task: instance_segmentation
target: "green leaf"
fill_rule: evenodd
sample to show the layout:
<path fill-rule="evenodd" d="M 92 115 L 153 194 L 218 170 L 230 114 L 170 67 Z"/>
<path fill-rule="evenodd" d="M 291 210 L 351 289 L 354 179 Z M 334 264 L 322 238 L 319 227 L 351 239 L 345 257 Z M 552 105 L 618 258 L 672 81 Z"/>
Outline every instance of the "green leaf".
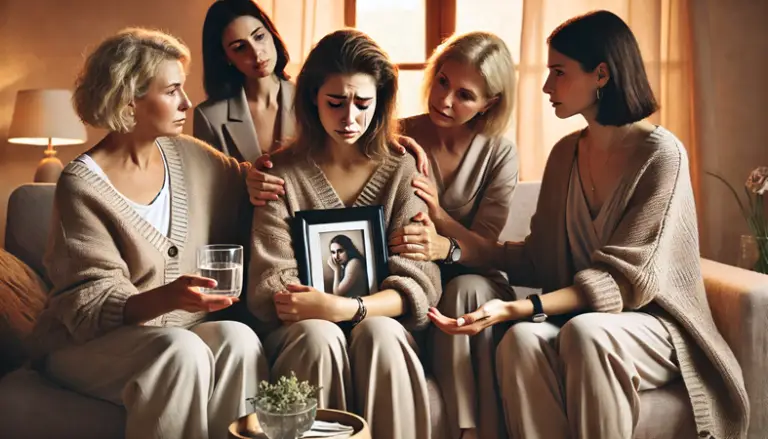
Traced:
<path fill-rule="evenodd" d="M 311 399 L 315 397 L 319 388 L 310 384 L 306 381 L 299 382 L 294 372 L 291 371 L 290 377 L 283 376 L 278 379 L 277 383 L 272 384 L 267 381 L 260 381 L 258 394 L 254 397 L 246 399 L 255 407 L 257 404 L 270 412 L 281 413 L 291 411 L 295 406 L 305 404 Z"/>

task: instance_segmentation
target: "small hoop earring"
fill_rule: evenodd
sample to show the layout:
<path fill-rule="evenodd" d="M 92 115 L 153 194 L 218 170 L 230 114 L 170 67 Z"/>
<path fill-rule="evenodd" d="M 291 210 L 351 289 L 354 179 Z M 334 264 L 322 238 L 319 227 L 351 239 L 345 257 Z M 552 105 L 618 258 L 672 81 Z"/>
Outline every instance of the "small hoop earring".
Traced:
<path fill-rule="evenodd" d="M 598 87 L 596 90 L 596 97 L 597 101 L 600 101 L 602 98 L 603 94 L 602 89 Z"/>

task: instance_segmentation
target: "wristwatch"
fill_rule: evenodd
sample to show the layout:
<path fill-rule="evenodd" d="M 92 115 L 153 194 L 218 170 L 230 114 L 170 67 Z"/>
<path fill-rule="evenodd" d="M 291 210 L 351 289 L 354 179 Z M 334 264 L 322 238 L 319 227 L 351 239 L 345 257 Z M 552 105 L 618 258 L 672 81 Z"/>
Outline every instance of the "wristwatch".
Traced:
<path fill-rule="evenodd" d="M 443 262 L 448 265 L 459 262 L 461 258 L 461 249 L 456 239 L 452 237 L 448 237 L 450 244 L 449 250 L 447 255 Z"/>
<path fill-rule="evenodd" d="M 533 305 L 533 313 L 531 321 L 535 323 L 541 323 L 547 320 L 548 316 L 544 313 L 542 303 L 540 298 L 538 294 L 528 295 L 527 299 L 531 301 Z"/>

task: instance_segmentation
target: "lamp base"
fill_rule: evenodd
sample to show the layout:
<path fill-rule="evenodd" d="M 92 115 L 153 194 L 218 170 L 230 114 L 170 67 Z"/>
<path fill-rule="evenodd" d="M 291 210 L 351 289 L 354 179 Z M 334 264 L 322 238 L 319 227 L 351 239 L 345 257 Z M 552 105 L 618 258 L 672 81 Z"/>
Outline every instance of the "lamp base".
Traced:
<path fill-rule="evenodd" d="M 34 182 L 39 183 L 56 183 L 63 169 L 63 166 L 60 160 L 56 157 L 51 155 L 41 160 L 34 175 Z"/>

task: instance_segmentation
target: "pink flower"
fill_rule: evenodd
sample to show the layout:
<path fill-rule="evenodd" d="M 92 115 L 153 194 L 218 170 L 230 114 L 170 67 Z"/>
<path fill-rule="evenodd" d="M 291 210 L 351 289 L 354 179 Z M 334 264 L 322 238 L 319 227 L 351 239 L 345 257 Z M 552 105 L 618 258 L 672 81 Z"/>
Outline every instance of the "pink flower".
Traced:
<path fill-rule="evenodd" d="M 745 185 L 749 191 L 758 195 L 763 195 L 768 189 L 768 167 L 763 166 L 757 168 L 753 170 L 749 176 Z"/>

